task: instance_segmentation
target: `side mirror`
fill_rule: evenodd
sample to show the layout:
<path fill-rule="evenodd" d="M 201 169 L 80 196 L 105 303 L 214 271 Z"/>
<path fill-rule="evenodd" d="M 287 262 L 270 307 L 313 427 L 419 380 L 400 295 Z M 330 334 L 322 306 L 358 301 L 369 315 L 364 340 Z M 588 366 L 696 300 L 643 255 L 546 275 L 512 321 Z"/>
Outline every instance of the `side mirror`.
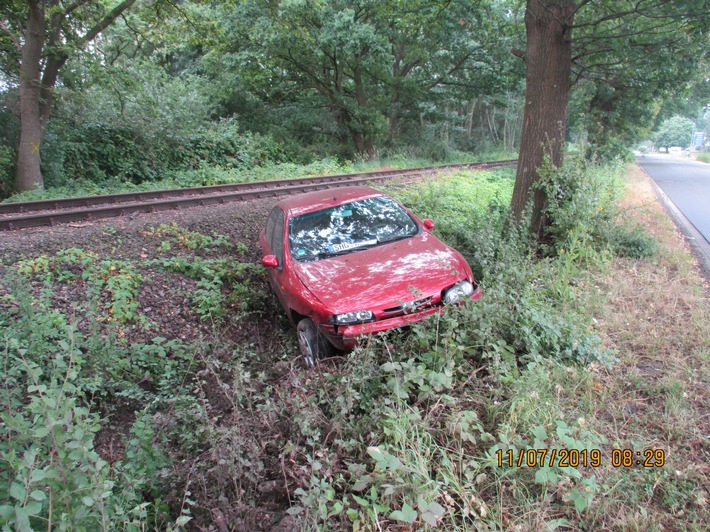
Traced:
<path fill-rule="evenodd" d="M 269 268 L 274 268 L 278 267 L 278 260 L 276 256 L 274 255 L 267 255 L 263 257 L 262 258 L 261 262 L 264 267 Z"/>
<path fill-rule="evenodd" d="M 434 222 L 430 219 L 427 218 L 422 221 L 423 225 L 426 230 L 431 231 L 435 226 Z"/>

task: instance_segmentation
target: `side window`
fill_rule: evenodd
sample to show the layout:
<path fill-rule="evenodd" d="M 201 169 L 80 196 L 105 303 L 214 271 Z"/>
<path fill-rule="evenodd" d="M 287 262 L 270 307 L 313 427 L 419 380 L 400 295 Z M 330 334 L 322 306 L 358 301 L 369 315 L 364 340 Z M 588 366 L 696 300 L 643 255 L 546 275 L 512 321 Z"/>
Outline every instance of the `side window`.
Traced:
<path fill-rule="evenodd" d="M 283 264 L 284 252 L 284 216 L 283 211 L 279 208 L 274 208 L 269 217 L 265 229 L 265 235 L 267 243 L 272 254 L 276 256 L 279 264 L 279 268 L 281 268 Z"/>
<path fill-rule="evenodd" d="M 274 225 L 275 225 L 275 220 L 278 213 L 276 212 L 281 209 L 274 208 L 270 214 L 265 227 L 265 235 L 266 241 L 269 247 L 269 249 L 273 254 L 273 241 L 272 241 Z"/>
<path fill-rule="evenodd" d="M 283 267 L 284 253 L 284 215 L 281 209 L 276 209 L 273 231 L 273 235 L 270 246 L 273 253 L 277 258 L 278 260 L 279 269 Z"/>

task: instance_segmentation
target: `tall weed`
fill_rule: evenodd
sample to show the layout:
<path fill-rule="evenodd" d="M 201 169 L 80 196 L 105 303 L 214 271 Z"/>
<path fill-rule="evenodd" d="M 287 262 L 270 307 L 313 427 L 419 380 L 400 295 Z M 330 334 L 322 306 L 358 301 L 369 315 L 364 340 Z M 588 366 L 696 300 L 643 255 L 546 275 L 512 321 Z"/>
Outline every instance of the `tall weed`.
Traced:
<path fill-rule="evenodd" d="M 618 201 L 623 191 L 621 179 L 626 165 L 620 161 L 604 163 L 586 160 L 579 156 L 572 156 L 567 159 L 561 168 L 554 168 L 548 160 L 539 171 L 540 181 L 535 185 L 544 190 L 548 200 L 546 213 L 550 221 L 548 233 L 553 242 L 553 249 L 543 249 L 549 254 L 567 255 L 566 261 L 585 262 L 593 259 L 598 252 L 610 252 L 620 256 L 642 258 L 654 255 L 657 250 L 657 243 L 637 224 L 633 223 L 619 205 Z"/>
<path fill-rule="evenodd" d="M 0 376 L 4 384 L 0 393 L 2 425 L 0 441 L 0 516 L 3 522 L 22 530 L 37 528 L 71 528 L 104 529 L 110 524 L 142 526 L 146 521 L 148 503 L 143 502 L 143 490 L 149 490 L 153 477 L 116 476 L 105 460 L 100 457 L 94 448 L 94 438 L 100 427 L 99 417 L 86 399 L 87 369 L 91 355 L 88 343 L 61 314 L 45 309 L 46 300 L 30 300 L 27 306 L 15 297 L 0 308 L 0 314 L 12 313 L 12 323 L 8 323 L 0 336 L 1 355 Z"/>
<path fill-rule="evenodd" d="M 576 513 L 590 507 L 600 490 L 594 476 L 583 476 L 578 469 L 553 463 L 541 468 L 503 468 L 497 464 L 496 452 L 517 454 L 535 449 L 570 449 L 588 453 L 603 441 L 588 428 L 583 418 L 591 413 L 594 385 L 586 366 L 614 364 L 614 358 L 588 330 L 591 318 L 586 309 L 585 268 L 598 268 L 605 257 L 586 239 L 570 252 L 588 255 L 589 260 L 574 259 L 572 266 L 565 263 L 566 257 L 539 258 L 535 244 L 509 221 L 507 204 L 512 188 L 511 174 L 503 172 L 496 175 L 462 174 L 400 193 L 395 191 L 416 214 L 436 219 L 436 233 L 463 252 L 472 265 L 485 293 L 481 300 L 446 309 L 445 313 L 411 326 L 410 330 L 371 338 L 349 357 L 346 367 L 329 373 L 308 392 L 310 419 L 330 420 L 339 435 L 325 453 L 348 454 L 347 470 L 337 468 L 337 460 L 311 468 L 310 477 L 295 492 L 299 502 L 290 510 L 306 528 L 413 526 L 439 526 L 451 531 L 478 528 L 504 528 L 514 522 L 525 523 L 525 516 L 504 515 L 496 507 L 510 508 L 508 497 L 535 505 L 553 496 L 569 503 Z M 557 402 L 564 390 L 581 397 L 579 410 L 571 413 Z M 595 199 L 583 200 L 590 205 L 585 223 L 594 224 Z M 565 224 L 576 220 L 560 216 L 558 226 L 567 230 Z M 316 454 L 320 452 L 316 432 L 311 440 Z M 568 525 L 574 521 L 562 517 L 557 525 Z M 579 197 L 591 191 L 580 184 Z"/>

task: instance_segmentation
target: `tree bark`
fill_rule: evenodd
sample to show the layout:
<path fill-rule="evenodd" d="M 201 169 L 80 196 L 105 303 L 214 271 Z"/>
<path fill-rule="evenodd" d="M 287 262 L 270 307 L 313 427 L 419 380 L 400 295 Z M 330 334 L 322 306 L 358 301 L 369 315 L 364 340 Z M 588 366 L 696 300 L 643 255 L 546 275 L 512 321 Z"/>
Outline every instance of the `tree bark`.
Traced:
<path fill-rule="evenodd" d="M 20 140 L 14 188 L 16 192 L 42 188 L 43 182 L 40 167 L 40 149 L 43 133 L 40 110 L 40 94 L 41 90 L 40 75 L 41 56 L 45 37 L 45 28 L 44 5 L 43 0 L 28 0 L 29 10 L 29 15 L 24 44 L 22 48 L 20 71 Z"/>
<path fill-rule="evenodd" d="M 363 75 L 363 70 L 358 61 L 353 70 L 353 80 L 355 87 L 355 99 L 360 110 L 360 118 L 357 122 L 356 127 L 362 131 L 361 140 L 362 138 L 362 147 L 357 147 L 360 154 L 368 159 L 373 159 L 376 152 L 374 142 L 374 134 L 368 113 L 368 100 Z M 363 55 L 367 55 L 367 50 L 364 50 Z"/>
<path fill-rule="evenodd" d="M 389 148 L 393 146 L 398 126 L 399 112 L 399 96 L 397 92 L 394 92 L 390 99 L 390 104 L 388 122 L 388 131 L 387 138 L 384 145 Z"/>
<path fill-rule="evenodd" d="M 69 56 L 62 48 L 66 44 L 62 36 L 62 25 L 66 17 L 86 3 L 86 0 L 79 0 L 70 5 L 65 11 L 58 11 L 59 7 L 57 3 L 44 0 L 27 0 L 29 11 L 28 21 L 21 53 L 20 76 L 20 141 L 15 179 L 13 186 L 15 192 L 27 191 L 43 187 L 40 150 L 46 126 L 50 117 L 54 90 L 61 69 L 66 62 Z M 93 26 L 86 33 L 78 42 L 79 46 L 91 41 L 118 18 L 123 12 L 134 4 L 137 0 L 123 0 Z M 53 10 L 49 29 L 45 17 L 46 4 Z M 42 54 L 46 46 L 52 49 L 47 55 L 42 74 Z"/>
<path fill-rule="evenodd" d="M 565 139 L 568 104 L 571 87 L 570 77 L 572 60 L 571 31 L 576 5 L 575 0 L 527 0 L 525 19 L 527 42 L 527 48 L 524 56 L 526 63 L 526 95 L 518 166 L 511 207 L 514 220 L 521 222 L 523 213 L 533 191 L 531 187 L 539 179 L 538 170 L 548 156 L 553 167 L 558 167 L 562 164 Z M 544 191 L 536 189 L 532 199 L 532 216 L 529 229 L 539 241 L 543 240 L 548 222 L 545 213 L 547 199 Z"/>

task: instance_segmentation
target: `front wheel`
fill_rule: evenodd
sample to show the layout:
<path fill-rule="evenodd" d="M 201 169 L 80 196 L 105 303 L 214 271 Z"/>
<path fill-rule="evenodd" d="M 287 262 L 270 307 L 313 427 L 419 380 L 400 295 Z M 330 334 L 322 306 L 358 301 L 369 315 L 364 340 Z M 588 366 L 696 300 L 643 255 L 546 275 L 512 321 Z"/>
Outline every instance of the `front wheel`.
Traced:
<path fill-rule="evenodd" d="M 301 353 L 306 367 L 310 368 L 314 367 L 316 360 L 332 356 L 334 352 L 334 348 L 320 332 L 314 323 L 310 318 L 305 318 L 298 322 L 297 329 L 297 334 Z"/>

